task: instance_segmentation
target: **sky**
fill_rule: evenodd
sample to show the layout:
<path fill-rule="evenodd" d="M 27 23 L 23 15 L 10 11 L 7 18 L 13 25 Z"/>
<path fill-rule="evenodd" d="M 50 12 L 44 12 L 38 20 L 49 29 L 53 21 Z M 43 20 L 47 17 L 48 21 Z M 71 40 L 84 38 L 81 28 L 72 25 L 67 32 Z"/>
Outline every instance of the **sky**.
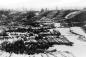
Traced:
<path fill-rule="evenodd" d="M 5 8 L 10 9 L 24 9 L 22 10 L 27 9 L 33 9 L 38 10 L 42 8 L 47 8 L 52 9 L 59 8 L 57 9 L 66 8 L 64 9 L 71 8 L 81 8 L 86 7 L 86 0 L 0 0 L 0 8 L 3 8 L 7 9 Z"/>

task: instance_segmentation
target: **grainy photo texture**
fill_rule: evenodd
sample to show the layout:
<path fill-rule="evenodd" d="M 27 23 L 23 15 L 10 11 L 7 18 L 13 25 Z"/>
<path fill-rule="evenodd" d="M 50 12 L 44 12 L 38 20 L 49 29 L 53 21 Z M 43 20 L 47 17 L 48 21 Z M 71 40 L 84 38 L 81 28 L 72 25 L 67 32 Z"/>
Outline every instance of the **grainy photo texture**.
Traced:
<path fill-rule="evenodd" d="M 0 1 L 0 57 L 86 57 L 86 19 L 86 1 L 84 0 L 2 0 L 4 1 Z"/>

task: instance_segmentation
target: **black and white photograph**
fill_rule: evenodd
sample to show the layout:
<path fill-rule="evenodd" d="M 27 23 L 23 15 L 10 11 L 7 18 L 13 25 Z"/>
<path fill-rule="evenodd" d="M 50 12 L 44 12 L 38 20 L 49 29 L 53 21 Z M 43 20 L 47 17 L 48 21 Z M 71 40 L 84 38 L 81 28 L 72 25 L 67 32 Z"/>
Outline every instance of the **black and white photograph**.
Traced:
<path fill-rule="evenodd" d="M 86 19 L 86 0 L 0 0 L 0 57 L 86 57 Z"/>

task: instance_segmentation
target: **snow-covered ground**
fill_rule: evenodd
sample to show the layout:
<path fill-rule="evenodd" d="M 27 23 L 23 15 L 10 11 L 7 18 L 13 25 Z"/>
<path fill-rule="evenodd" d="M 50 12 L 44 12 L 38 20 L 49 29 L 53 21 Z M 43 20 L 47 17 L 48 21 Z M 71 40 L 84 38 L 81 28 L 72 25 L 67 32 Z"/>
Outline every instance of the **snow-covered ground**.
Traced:
<path fill-rule="evenodd" d="M 68 28 L 56 28 L 56 30 L 58 30 L 63 34 L 61 35 L 66 35 L 64 36 L 68 38 L 66 39 L 69 39 L 72 43 L 73 41 L 74 45 L 70 47 L 70 46 L 56 45 L 54 45 L 54 49 L 55 48 L 58 50 L 64 51 L 68 51 L 73 53 L 75 57 L 86 57 L 86 42 L 81 40 L 79 40 L 79 36 L 77 35 L 71 34 L 69 31 L 71 30 Z M 72 27 L 73 30 L 77 33 L 82 34 L 80 35 L 85 35 L 84 31 L 79 27 Z"/>
<path fill-rule="evenodd" d="M 54 49 L 57 49 L 57 51 L 59 51 L 62 52 L 62 54 L 65 53 L 61 51 L 67 51 L 72 53 L 74 57 L 86 57 L 86 42 L 84 41 L 79 39 L 79 36 L 78 35 L 75 35 L 71 33 L 69 28 L 55 28 L 55 30 L 60 31 L 62 35 L 64 35 L 65 37 L 67 37 L 68 40 L 74 43 L 74 44 L 73 46 L 65 46 L 65 45 L 54 45 L 54 47 L 50 47 Z M 11 55 L 11 57 L 56 57 L 57 56 L 57 57 L 62 57 L 62 55 L 61 54 L 59 54 L 59 52 L 56 53 L 56 56 L 53 56 L 53 55 L 46 55 L 46 54 L 36 54 L 32 56 L 32 55 L 17 55 L 17 54 L 15 54 L 14 53 Z M 80 27 L 72 27 L 71 30 L 73 30 L 75 33 L 81 34 L 81 35 L 85 35 L 84 31 Z M 0 54 L 2 54 L 0 57 L 6 57 L 6 56 L 9 57 L 10 56 L 10 54 L 6 53 L 6 52 L 0 52 Z M 64 57 L 73 57 L 70 54 L 67 54 L 66 52 L 65 55 L 68 55 Z M 3 53 L 3 54 L 2 53 Z"/>

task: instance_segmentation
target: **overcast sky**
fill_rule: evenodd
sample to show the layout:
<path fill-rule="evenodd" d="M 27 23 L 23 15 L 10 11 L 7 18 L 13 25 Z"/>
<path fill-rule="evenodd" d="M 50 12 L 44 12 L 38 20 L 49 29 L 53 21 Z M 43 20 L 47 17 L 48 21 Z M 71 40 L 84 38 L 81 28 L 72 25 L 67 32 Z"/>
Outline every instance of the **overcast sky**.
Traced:
<path fill-rule="evenodd" d="M 0 0 L 0 8 L 6 8 L 10 9 L 8 8 L 13 9 L 21 9 L 25 8 L 30 9 L 37 9 L 46 8 L 53 9 L 57 7 L 58 8 L 79 8 L 86 7 L 86 0 Z"/>

